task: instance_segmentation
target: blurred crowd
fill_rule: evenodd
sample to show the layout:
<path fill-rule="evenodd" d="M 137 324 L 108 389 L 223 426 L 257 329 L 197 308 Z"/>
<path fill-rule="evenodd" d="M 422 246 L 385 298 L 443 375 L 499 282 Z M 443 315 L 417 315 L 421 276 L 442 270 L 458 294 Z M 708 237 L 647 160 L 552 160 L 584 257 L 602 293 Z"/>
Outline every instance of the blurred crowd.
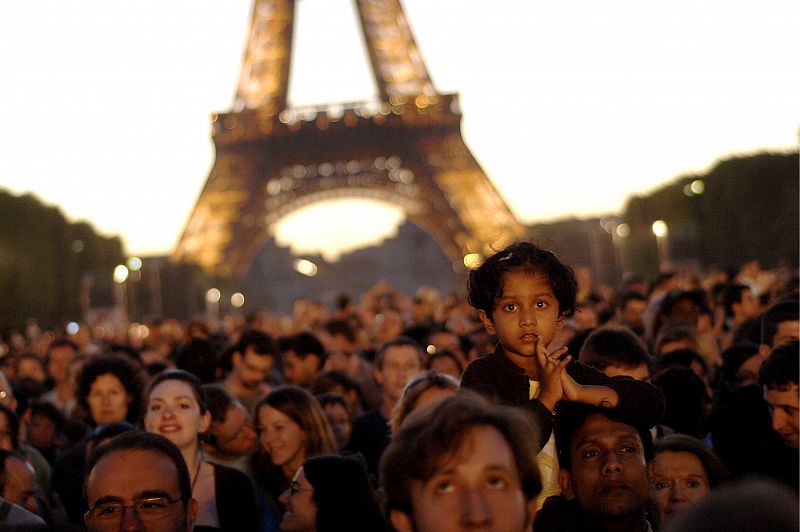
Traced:
<path fill-rule="evenodd" d="M 431 418 L 431 405 L 461 400 L 460 412 L 482 412 L 491 405 L 459 396 L 461 378 L 469 364 L 494 351 L 497 342 L 464 294 L 443 294 L 424 285 L 411 295 L 382 281 L 362 295 L 341 294 L 332 308 L 308 299 L 297 299 L 289 315 L 260 310 L 222 315 L 217 323 L 155 319 L 119 330 L 84 323 L 76 330 L 42 330 L 34 320 L 0 336 L 0 497 L 37 516 L 43 529 L 65 530 L 104 529 L 131 517 L 150 524 L 167 522 L 184 475 L 190 489 L 180 488 L 186 512 L 175 529 L 270 530 L 354 530 L 425 529 L 417 511 L 412 512 L 380 477 L 394 474 L 384 455 L 401 456 L 393 446 L 412 445 L 412 440 L 395 439 L 404 429 L 422 439 L 437 418 Z M 653 426 L 655 464 L 649 474 L 646 513 L 650 529 L 665 529 L 669 520 L 710 493 L 754 477 L 776 483 L 798 496 L 798 435 L 797 374 L 790 405 L 770 401 L 761 366 L 776 350 L 787 349 L 798 359 L 798 271 L 765 270 L 755 260 L 735 270 L 696 275 L 666 272 L 651 280 L 628 276 L 617 287 L 596 283 L 586 268 L 576 268 L 577 311 L 561 323 L 547 349 L 564 352 L 609 376 L 625 376 L 654 384 L 664 395 L 664 416 Z M 149 465 L 170 454 L 141 433 L 159 434 L 177 448 L 175 491 L 102 498 L 104 471 L 111 468 L 117 484 L 136 484 L 136 469 L 110 461 L 130 455 Z M 559 523 L 559 512 L 543 512 L 541 499 L 530 512 Z M 419 411 L 428 416 L 425 427 L 413 422 Z M 689 473 L 681 454 L 695 456 Z M 514 453 L 537 452 L 520 448 L 507 436 Z M 545 518 L 534 528 L 549 531 Z"/>

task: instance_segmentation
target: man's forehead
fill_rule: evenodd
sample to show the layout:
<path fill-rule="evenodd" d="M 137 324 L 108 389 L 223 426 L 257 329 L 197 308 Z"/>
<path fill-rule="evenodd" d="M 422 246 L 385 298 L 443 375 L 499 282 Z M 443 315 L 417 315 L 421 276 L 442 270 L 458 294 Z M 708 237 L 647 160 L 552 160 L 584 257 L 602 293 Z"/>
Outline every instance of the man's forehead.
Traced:
<path fill-rule="evenodd" d="M 641 442 L 641 438 L 638 431 L 634 426 L 608 418 L 605 414 L 600 413 L 588 415 L 574 433 L 572 441 L 574 447 L 593 441 L 611 440 L 625 438 L 635 438 Z"/>
<path fill-rule="evenodd" d="M 476 425 L 465 431 L 452 450 L 442 453 L 436 461 L 433 470 L 434 475 L 441 474 L 454 471 L 457 466 L 471 460 L 477 460 L 481 462 L 484 468 L 498 469 L 503 468 L 512 468 L 516 471 L 516 464 L 511 446 L 502 433 L 495 427 L 488 425 Z"/>
<path fill-rule="evenodd" d="M 791 386 L 784 388 L 771 389 L 764 387 L 764 397 L 767 402 L 774 406 L 779 405 L 784 405 L 797 407 L 800 400 L 800 389 L 797 384 L 792 384 Z"/>

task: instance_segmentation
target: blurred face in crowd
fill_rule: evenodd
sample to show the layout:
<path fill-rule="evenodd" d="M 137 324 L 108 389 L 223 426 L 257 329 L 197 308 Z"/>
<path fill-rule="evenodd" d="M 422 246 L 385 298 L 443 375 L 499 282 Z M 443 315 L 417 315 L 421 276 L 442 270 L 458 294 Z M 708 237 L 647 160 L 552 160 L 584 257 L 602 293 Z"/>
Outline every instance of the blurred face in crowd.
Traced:
<path fill-rule="evenodd" d="M 305 358 L 301 358 L 294 350 L 288 350 L 283 353 L 282 364 L 283 375 L 287 382 L 303 387 L 308 387 L 316 376 L 319 371 L 320 365 L 320 358 L 313 354 L 308 354 Z"/>
<path fill-rule="evenodd" d="M 416 348 L 410 345 L 395 345 L 386 349 L 380 369 L 376 371 L 375 377 L 378 383 L 382 386 L 384 395 L 393 403 L 399 399 L 407 382 L 421 372 L 422 368 L 419 354 Z"/>
<path fill-rule="evenodd" d="M 161 382 L 152 390 L 148 398 L 147 409 L 144 421 L 145 429 L 149 432 L 157 433 L 163 435 L 181 449 L 185 449 L 197 444 L 198 440 L 198 434 L 207 430 L 210 424 L 210 414 L 206 412 L 202 414 L 192 387 L 187 383 L 177 379 L 170 379 Z"/>
<path fill-rule="evenodd" d="M 257 446 L 257 436 L 253 426 L 253 420 L 241 403 L 235 401 L 228 409 L 224 421 L 220 423 L 213 423 L 210 431 L 215 437 L 215 446 L 219 452 L 237 457 L 253 453 Z"/>
<path fill-rule="evenodd" d="M 5 461 L 4 478 L 4 485 L 2 493 L 3 498 L 26 509 L 31 512 L 38 513 L 39 510 L 37 501 L 35 497 L 35 474 L 31 465 L 27 462 L 21 459 L 14 457 L 10 457 Z"/>
<path fill-rule="evenodd" d="M 632 298 L 627 300 L 623 309 L 622 310 L 622 319 L 623 323 L 632 328 L 640 327 L 644 327 L 644 315 L 647 305 L 647 301 L 638 299 Z"/>
<path fill-rule="evenodd" d="M 658 523 L 663 523 L 674 514 L 682 511 L 703 498 L 710 490 L 709 479 L 701 462 L 693 453 L 684 451 L 662 451 L 656 455 L 653 470 L 653 481 L 650 492 L 650 496 Z"/>
<path fill-rule="evenodd" d="M 57 428 L 55 422 L 47 416 L 39 414 L 33 414 L 28 425 L 27 435 L 28 442 L 39 450 L 46 449 L 54 445 L 57 434 Z"/>
<path fill-rule="evenodd" d="M 69 377 L 69 364 L 75 353 L 74 349 L 68 345 L 59 345 L 51 349 L 49 354 L 48 371 L 53 380 L 58 384 L 66 381 Z"/>
<path fill-rule="evenodd" d="M 467 431 L 458 448 L 451 453 L 445 454 L 432 477 L 425 481 L 414 481 L 411 486 L 412 517 L 394 509 L 390 515 L 393 526 L 400 532 L 444 532 L 474 530 L 505 532 L 521 532 L 527 529 L 536 511 L 535 498 L 526 502 L 511 446 L 495 427 L 478 425 Z"/>
<path fill-rule="evenodd" d="M 97 426 L 125 421 L 127 414 L 128 407 L 132 400 L 121 381 L 113 374 L 108 373 L 98 376 L 91 385 L 87 399 L 94 422 Z"/>
<path fill-rule="evenodd" d="M 800 411 L 799 407 L 800 397 L 800 392 L 797 384 L 793 384 L 785 389 L 771 389 L 764 387 L 764 398 L 768 405 L 771 413 L 772 423 L 772 428 L 777 431 L 787 446 L 794 449 L 798 449 L 800 445 L 799 426 L 800 428 Z"/>
<path fill-rule="evenodd" d="M 261 355 L 255 352 L 252 347 L 248 347 L 245 351 L 244 355 L 238 352 L 233 354 L 232 361 L 233 367 L 240 383 L 243 387 L 253 389 L 258 387 L 266 378 L 273 365 L 274 361 L 272 355 Z"/>
<path fill-rule="evenodd" d="M 262 444 L 269 453 L 273 464 L 281 466 L 287 471 L 295 472 L 305 459 L 307 436 L 300 426 L 284 413 L 265 404 L 258 411 L 257 415 L 258 419 L 259 437 Z"/>
<path fill-rule="evenodd" d="M 646 459 L 641 438 L 634 427 L 612 420 L 601 414 L 592 414 L 586 418 L 581 426 L 573 433 L 570 445 L 572 472 L 563 469 L 559 470 L 559 483 L 565 497 L 569 500 L 576 499 L 587 515 L 605 518 L 617 518 L 630 516 L 643 510 L 649 494 L 649 483 Z"/>
<path fill-rule="evenodd" d="M 771 347 L 773 349 L 777 347 L 799 339 L 800 339 L 800 321 L 796 320 L 787 320 L 779 323 L 776 330 L 776 333 L 773 339 Z"/>
<path fill-rule="evenodd" d="M 17 378 L 21 380 L 26 379 L 37 383 L 42 384 L 46 381 L 46 376 L 44 367 L 41 361 L 30 357 L 26 357 L 19 360 L 17 368 Z"/>
<path fill-rule="evenodd" d="M 285 512 L 279 528 L 282 532 L 311 532 L 316 530 L 317 507 L 313 498 L 314 489 L 305 477 L 303 468 L 300 467 L 292 480 L 290 487 L 281 494 L 279 500 L 285 507 Z"/>
<path fill-rule="evenodd" d="M 741 291 L 741 298 L 740 302 L 734 304 L 734 310 L 737 310 L 740 317 L 744 320 L 758 316 L 760 312 L 760 302 L 757 296 L 753 294 L 752 290 L 748 288 Z"/>
<path fill-rule="evenodd" d="M 430 362 L 430 369 L 433 369 L 440 373 L 450 375 L 460 381 L 462 372 L 456 362 L 448 356 L 438 356 Z"/>
<path fill-rule="evenodd" d="M 91 510 L 84 518 L 87 526 L 91 531 L 112 530 L 159 532 L 186 532 L 192 530 L 197 511 L 197 501 L 191 498 L 188 504 L 182 502 L 176 467 L 170 458 L 160 452 L 148 450 L 122 450 L 106 455 L 98 461 L 87 477 L 86 487 L 87 503 Z M 113 503 L 128 506 L 154 499 L 178 501 L 166 504 L 153 515 L 153 504 L 145 504 L 148 508 L 148 515 L 140 515 L 139 511 L 129 507 L 122 509 L 122 513 L 109 517 L 110 510 L 103 511 L 103 505 Z"/>
<path fill-rule="evenodd" d="M 351 419 L 348 411 L 344 406 L 338 403 L 328 403 L 323 406 L 323 411 L 329 423 L 340 448 L 348 443 L 352 429 Z"/>
<path fill-rule="evenodd" d="M 758 382 L 758 374 L 760 367 L 764 360 L 764 357 L 759 354 L 757 354 L 745 360 L 737 370 L 734 379 L 734 385 L 736 389 L 742 388 L 747 386 L 756 385 Z"/>
<path fill-rule="evenodd" d="M 11 427 L 8 418 L 4 412 L 0 411 L 0 448 L 5 450 L 12 451 L 14 450 L 13 443 L 13 435 L 11 431 Z"/>

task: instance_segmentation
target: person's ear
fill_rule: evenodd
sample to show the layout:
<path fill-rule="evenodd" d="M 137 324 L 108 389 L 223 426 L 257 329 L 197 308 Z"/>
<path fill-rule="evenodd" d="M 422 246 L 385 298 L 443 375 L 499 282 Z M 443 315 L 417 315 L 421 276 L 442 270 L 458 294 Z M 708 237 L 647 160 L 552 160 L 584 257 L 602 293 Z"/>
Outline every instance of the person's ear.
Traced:
<path fill-rule="evenodd" d="M 193 530 L 194 524 L 196 521 L 198 510 L 198 502 L 195 498 L 191 498 L 188 502 L 186 508 L 187 530 Z"/>
<path fill-rule="evenodd" d="M 212 419 L 210 413 L 207 409 L 206 412 L 201 415 L 200 419 L 199 432 L 202 433 L 206 432 L 210 428 Z"/>
<path fill-rule="evenodd" d="M 241 365 L 242 359 L 242 354 L 237 351 L 232 354 L 231 362 L 233 367 L 238 367 Z"/>
<path fill-rule="evenodd" d="M 410 516 L 407 514 L 398 510 L 390 510 L 390 520 L 392 525 L 397 532 L 414 532 L 413 522 Z"/>
<path fill-rule="evenodd" d="M 569 500 L 573 500 L 575 496 L 571 480 L 571 474 L 568 470 L 560 469 L 558 473 L 558 483 L 562 493 L 565 499 Z"/>
<path fill-rule="evenodd" d="M 492 335 L 496 335 L 496 330 L 494 324 L 492 320 L 483 309 L 478 310 L 478 314 L 488 334 Z"/>
<path fill-rule="evenodd" d="M 561 329 L 563 326 L 566 319 L 566 315 L 562 314 L 561 313 L 557 319 L 557 328 Z"/>

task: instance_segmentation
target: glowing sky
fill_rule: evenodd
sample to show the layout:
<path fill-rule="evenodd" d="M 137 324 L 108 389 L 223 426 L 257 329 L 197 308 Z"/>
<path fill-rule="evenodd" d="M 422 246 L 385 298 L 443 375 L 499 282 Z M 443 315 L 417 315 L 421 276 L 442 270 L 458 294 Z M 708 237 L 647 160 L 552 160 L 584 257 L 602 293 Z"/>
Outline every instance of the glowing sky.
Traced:
<path fill-rule="evenodd" d="M 405 10 L 438 91 L 461 93 L 464 139 L 516 214 L 526 223 L 570 215 L 584 216 L 619 211 L 630 194 L 649 190 L 684 173 L 705 170 L 718 159 L 732 154 L 796 147 L 800 99 L 800 70 L 796 66 L 800 4 L 795 0 L 711 1 L 465 0 L 404 0 Z M 142 0 L 122 3 L 103 0 L 29 0 L 5 3 L 0 23 L 0 110 L 0 186 L 18 193 L 31 191 L 47 203 L 58 205 L 72 219 L 86 219 L 105 234 L 121 234 L 130 253 L 169 253 L 180 234 L 214 160 L 209 133 L 209 113 L 231 108 L 251 10 L 251 0 Z M 293 70 L 289 98 L 294 105 L 371 99 L 375 93 L 350 0 L 301 0 L 297 6 Z M 378 213 L 347 222 L 344 217 L 321 232 L 312 218 L 323 212 L 288 217 L 279 229 L 280 239 L 314 247 L 314 237 L 329 244 L 341 235 L 353 236 L 358 228 L 381 226 L 363 221 L 380 218 L 383 234 L 402 220 L 402 212 L 374 206 Z"/>

